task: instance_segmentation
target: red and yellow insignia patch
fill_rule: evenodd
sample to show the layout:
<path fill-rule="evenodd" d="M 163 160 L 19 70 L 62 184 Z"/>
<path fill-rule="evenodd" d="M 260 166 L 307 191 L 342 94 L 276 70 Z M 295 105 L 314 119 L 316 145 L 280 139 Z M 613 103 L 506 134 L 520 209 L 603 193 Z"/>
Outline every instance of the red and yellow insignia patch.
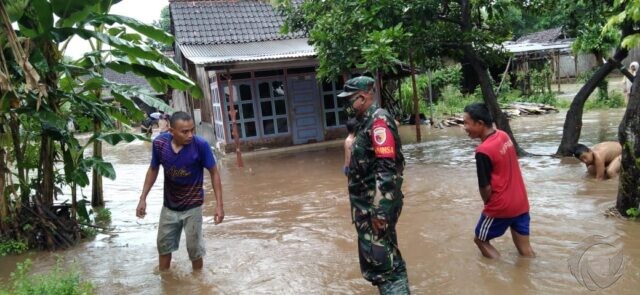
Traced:
<path fill-rule="evenodd" d="M 393 135 L 386 123 L 383 119 L 376 119 L 373 124 L 372 129 L 372 138 L 374 151 L 377 158 L 395 158 L 395 140 Z"/>

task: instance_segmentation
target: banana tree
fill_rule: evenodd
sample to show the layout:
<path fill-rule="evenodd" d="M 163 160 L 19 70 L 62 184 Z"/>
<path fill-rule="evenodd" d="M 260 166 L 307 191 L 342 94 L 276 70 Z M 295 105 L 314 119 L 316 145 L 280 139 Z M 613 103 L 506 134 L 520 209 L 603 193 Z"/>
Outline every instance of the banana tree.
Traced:
<path fill-rule="evenodd" d="M 195 97 L 202 97 L 202 92 L 176 63 L 148 44 L 149 40 L 171 44 L 174 38 L 162 30 L 127 17 L 109 14 L 109 8 L 120 0 L 11 0 L 0 0 L 0 18 L 3 28 L 0 32 L 0 108 L 2 112 L 0 124 L 5 132 L 2 148 L 11 151 L 12 156 L 6 158 L 9 172 L 18 176 L 19 183 L 5 187 L 4 202 L 15 219 L 20 215 L 19 210 L 27 210 L 39 222 L 37 227 L 46 235 L 46 246 L 52 248 L 74 244 L 72 234 L 56 235 L 56 231 L 63 231 L 66 225 L 60 221 L 51 221 L 56 215 L 52 213 L 53 203 L 61 186 L 70 186 L 75 203 L 75 188 L 88 185 L 87 171 L 95 173 L 94 184 L 103 176 L 115 177 L 114 169 L 99 156 L 84 158 L 84 149 L 90 144 L 105 142 L 115 144 L 140 138 L 131 134 L 114 132 L 106 133 L 102 130 L 112 129 L 116 122 L 130 124 L 141 120 L 144 114 L 132 100 L 136 96 L 149 105 L 165 111 L 172 111 L 164 102 L 141 88 L 110 82 L 102 76 L 103 70 L 109 68 L 121 73 L 131 72 L 144 77 L 157 92 L 164 93 L 169 87 L 188 92 Z M 66 129 L 69 118 L 95 124 L 94 133 L 88 143 L 81 145 L 73 133 Z M 64 50 L 72 38 L 80 38 L 92 44 L 92 50 L 75 60 L 64 57 Z M 37 146 L 36 175 L 25 170 L 26 155 Z M 104 101 L 104 95 L 112 96 L 114 102 Z M 15 196 L 27 196 L 23 200 Z"/>

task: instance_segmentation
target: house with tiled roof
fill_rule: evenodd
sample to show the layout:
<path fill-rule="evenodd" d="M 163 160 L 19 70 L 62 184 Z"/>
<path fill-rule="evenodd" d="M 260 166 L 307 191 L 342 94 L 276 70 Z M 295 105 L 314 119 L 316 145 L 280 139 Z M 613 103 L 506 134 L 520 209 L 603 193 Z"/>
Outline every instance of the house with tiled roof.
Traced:
<path fill-rule="evenodd" d="M 159 93 L 153 89 L 147 81 L 142 77 L 132 72 L 122 73 L 117 72 L 109 68 L 104 69 L 103 77 L 108 81 L 120 84 L 137 87 L 151 95 L 167 102 L 167 98 L 165 93 Z M 137 97 L 133 97 L 134 103 L 144 112 L 148 114 L 155 112 L 157 109 L 153 107 L 148 105 L 143 101 Z M 104 89 L 104 99 L 109 100 L 113 99 L 109 89 Z"/>
<path fill-rule="evenodd" d="M 235 118 L 241 149 L 250 150 L 263 147 L 295 145 L 341 138 L 345 135 L 344 125 L 346 117 L 336 96 L 341 90 L 343 80 L 323 83 L 316 80 L 317 63 L 314 50 L 304 33 L 298 32 L 283 35 L 279 30 L 285 19 L 267 1 L 247 0 L 218 0 L 202 1 L 170 0 L 170 11 L 173 33 L 175 37 L 175 60 L 205 89 L 205 99 L 197 100 L 186 97 L 174 97 L 174 106 L 192 111 L 199 122 L 212 126 L 217 141 L 225 144 L 227 150 L 235 150 L 230 111 L 232 105 L 237 112 Z"/>

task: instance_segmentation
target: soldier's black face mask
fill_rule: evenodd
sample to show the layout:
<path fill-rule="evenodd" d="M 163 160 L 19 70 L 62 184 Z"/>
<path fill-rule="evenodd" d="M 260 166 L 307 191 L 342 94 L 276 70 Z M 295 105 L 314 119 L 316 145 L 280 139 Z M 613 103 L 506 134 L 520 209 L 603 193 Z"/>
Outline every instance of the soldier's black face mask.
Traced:
<path fill-rule="evenodd" d="M 361 96 L 355 95 L 354 96 L 346 98 L 345 97 L 345 101 L 343 109 L 348 118 L 352 118 L 356 117 L 356 111 L 353 106 L 354 102 Z"/>

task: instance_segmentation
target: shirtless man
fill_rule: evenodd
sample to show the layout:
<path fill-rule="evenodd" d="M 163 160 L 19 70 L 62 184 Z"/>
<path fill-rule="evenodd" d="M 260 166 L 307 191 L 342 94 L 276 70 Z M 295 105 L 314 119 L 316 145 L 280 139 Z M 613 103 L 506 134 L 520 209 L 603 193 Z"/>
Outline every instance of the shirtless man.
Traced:
<path fill-rule="evenodd" d="M 575 146 L 573 152 L 575 157 L 585 164 L 590 175 L 595 176 L 597 180 L 603 180 L 608 178 L 612 178 L 618 175 L 620 169 L 622 148 L 619 142 L 611 141 L 606 142 L 602 142 L 595 145 L 590 149 L 584 145 L 578 144 Z"/>

